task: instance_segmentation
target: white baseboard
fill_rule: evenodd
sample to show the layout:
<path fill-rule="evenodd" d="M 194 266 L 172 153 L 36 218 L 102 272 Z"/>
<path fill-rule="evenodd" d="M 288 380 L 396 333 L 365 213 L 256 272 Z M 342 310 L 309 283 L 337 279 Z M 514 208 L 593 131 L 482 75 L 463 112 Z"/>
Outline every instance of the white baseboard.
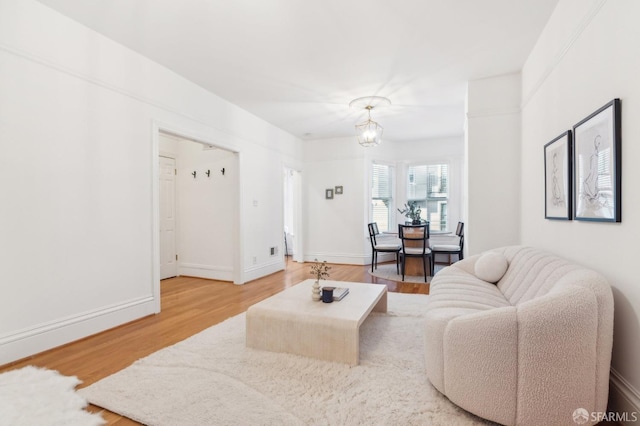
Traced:
<path fill-rule="evenodd" d="M 201 278 L 225 281 L 233 281 L 234 278 L 233 273 L 233 268 L 189 263 L 180 263 L 178 271 L 179 275 L 183 275 Z"/>
<path fill-rule="evenodd" d="M 86 337 L 143 317 L 156 313 L 159 305 L 152 295 L 141 298 L 59 319 L 13 332 L 0 336 L 0 365 L 16 361 L 33 355 Z"/>
<path fill-rule="evenodd" d="M 285 269 L 284 260 L 279 258 L 278 260 L 265 264 L 251 267 L 244 270 L 244 282 L 239 284 L 243 284 L 250 281 L 266 276 Z"/>
<path fill-rule="evenodd" d="M 640 392 L 636 389 L 623 377 L 618 373 L 615 369 L 611 368 L 610 381 L 609 404 L 608 411 L 622 414 L 627 412 L 630 417 L 631 413 L 635 413 L 638 420 L 636 424 L 640 424 Z M 627 422 L 624 424 L 632 424 Z"/>
<path fill-rule="evenodd" d="M 304 262 L 313 262 L 317 259 L 319 262 L 326 261 L 327 263 L 344 264 L 361 265 L 370 264 L 371 255 L 367 255 L 358 254 L 342 253 L 328 253 L 318 252 L 316 253 L 305 253 L 304 258 Z"/>
<path fill-rule="evenodd" d="M 377 261 L 378 263 L 391 262 L 391 261 L 395 262 L 396 258 L 396 254 L 394 253 L 389 253 L 379 252 L 377 256 Z M 371 264 L 371 255 L 369 254 L 364 264 L 369 265 Z"/>

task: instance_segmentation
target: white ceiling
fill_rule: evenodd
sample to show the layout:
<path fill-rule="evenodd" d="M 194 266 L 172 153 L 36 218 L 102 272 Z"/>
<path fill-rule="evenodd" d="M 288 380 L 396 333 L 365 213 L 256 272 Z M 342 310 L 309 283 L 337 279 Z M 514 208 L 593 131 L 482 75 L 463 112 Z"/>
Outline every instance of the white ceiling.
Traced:
<path fill-rule="evenodd" d="M 520 70 L 558 0 L 320 0 L 38 0 L 62 13 L 165 66 L 197 84 L 302 139 L 354 136 L 354 124 L 365 119 L 366 111 L 349 109 L 349 102 L 355 98 L 374 95 L 389 97 L 392 107 L 372 111 L 372 118 L 384 126 L 384 141 L 420 140 L 463 133 L 466 81 Z"/>

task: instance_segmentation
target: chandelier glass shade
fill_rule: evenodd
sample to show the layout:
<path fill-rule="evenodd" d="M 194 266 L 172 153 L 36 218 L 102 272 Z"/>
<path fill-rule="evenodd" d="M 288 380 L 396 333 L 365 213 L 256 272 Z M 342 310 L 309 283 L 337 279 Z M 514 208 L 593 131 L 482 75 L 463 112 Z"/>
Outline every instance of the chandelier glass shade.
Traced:
<path fill-rule="evenodd" d="M 355 125 L 358 140 L 359 144 L 364 147 L 370 147 L 379 145 L 381 143 L 381 139 L 383 132 L 383 127 L 376 122 L 371 119 L 371 112 L 372 106 L 367 106 L 366 108 L 368 111 L 368 118 L 365 122 Z"/>
<path fill-rule="evenodd" d="M 368 116 L 367 120 L 361 123 L 355 125 L 356 133 L 359 144 L 364 147 L 371 147 L 379 145 L 382 140 L 383 128 L 378 122 L 371 120 L 371 110 L 381 107 L 383 108 L 391 105 L 390 99 L 378 96 L 368 96 L 355 99 L 349 103 L 349 107 L 355 109 L 363 109 L 367 110 Z"/>

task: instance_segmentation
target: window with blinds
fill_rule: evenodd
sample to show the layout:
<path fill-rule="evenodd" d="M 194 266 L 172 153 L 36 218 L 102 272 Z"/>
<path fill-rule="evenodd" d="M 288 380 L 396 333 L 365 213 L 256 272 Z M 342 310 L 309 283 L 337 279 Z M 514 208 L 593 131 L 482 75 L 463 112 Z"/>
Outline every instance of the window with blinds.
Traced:
<path fill-rule="evenodd" d="M 372 164 L 371 208 L 370 215 L 372 222 L 376 222 L 380 232 L 389 231 L 393 225 L 393 217 L 392 213 L 393 209 L 393 176 L 394 170 L 392 166 L 380 164 Z"/>
<path fill-rule="evenodd" d="M 449 169 L 448 164 L 435 164 L 431 165 L 422 165 L 410 166 L 407 171 L 407 201 L 416 201 L 422 210 L 421 217 L 424 220 L 429 221 L 431 230 L 447 230 L 448 201 L 449 197 Z"/>

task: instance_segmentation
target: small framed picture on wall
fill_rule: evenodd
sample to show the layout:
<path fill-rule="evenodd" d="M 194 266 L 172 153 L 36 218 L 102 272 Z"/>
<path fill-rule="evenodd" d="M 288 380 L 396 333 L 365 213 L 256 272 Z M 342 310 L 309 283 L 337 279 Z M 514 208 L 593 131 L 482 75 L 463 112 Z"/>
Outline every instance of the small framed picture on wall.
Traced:
<path fill-rule="evenodd" d="M 333 199 L 334 197 L 334 191 L 331 187 L 331 189 L 326 189 L 325 192 L 325 198 L 328 199 Z"/>
<path fill-rule="evenodd" d="M 565 132 L 546 144 L 544 147 L 545 187 L 545 219 L 570 220 L 572 215 L 571 176 L 571 161 L 572 133 L 570 130 Z"/>

